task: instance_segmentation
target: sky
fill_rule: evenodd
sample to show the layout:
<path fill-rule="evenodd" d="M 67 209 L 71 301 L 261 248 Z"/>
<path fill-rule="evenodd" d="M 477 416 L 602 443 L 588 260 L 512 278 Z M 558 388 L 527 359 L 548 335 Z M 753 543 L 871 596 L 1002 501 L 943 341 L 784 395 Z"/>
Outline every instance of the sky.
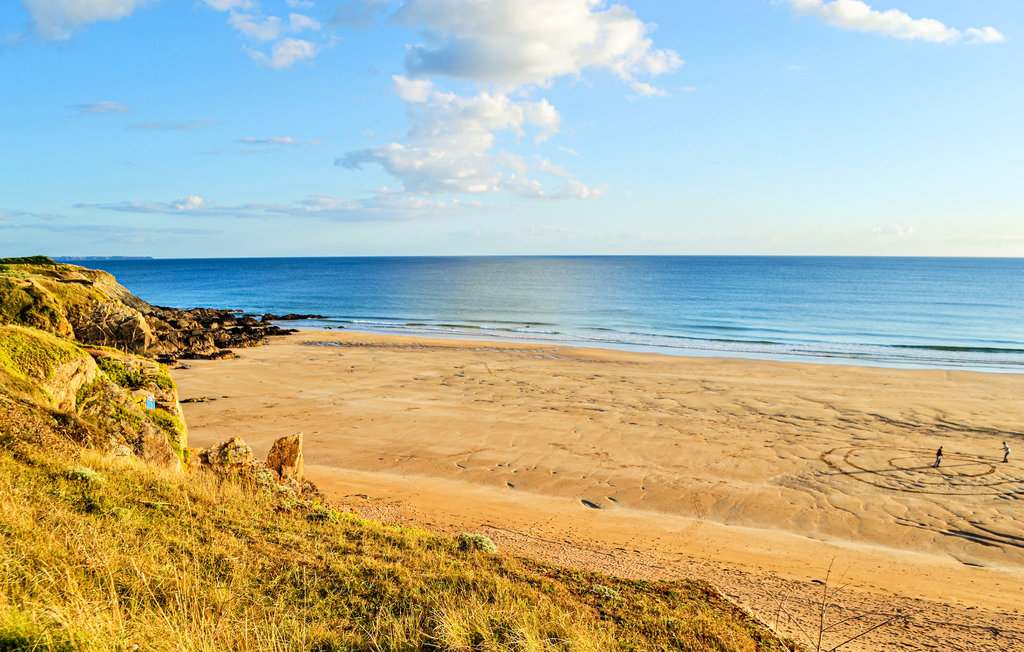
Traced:
<path fill-rule="evenodd" d="M 564 254 L 1024 256 L 1024 3 L 1014 0 L 6 0 L 0 4 L 0 255 L 196 257 Z"/>

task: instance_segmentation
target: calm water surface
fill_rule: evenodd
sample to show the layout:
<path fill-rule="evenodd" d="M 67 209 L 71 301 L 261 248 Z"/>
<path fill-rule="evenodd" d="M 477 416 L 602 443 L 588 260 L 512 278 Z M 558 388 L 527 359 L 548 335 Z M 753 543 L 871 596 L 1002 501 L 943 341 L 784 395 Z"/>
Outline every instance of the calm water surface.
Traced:
<path fill-rule="evenodd" d="M 84 264 L 109 271 L 134 293 L 154 304 L 184 308 L 200 306 L 229 308 L 252 313 L 317 313 L 327 319 L 298 323 L 300 327 L 342 326 L 352 330 L 406 334 L 560 343 L 688 355 L 706 355 L 930 368 L 955 368 L 1024 373 L 1024 259 L 766 257 L 449 257 L 445 258 L 308 258 L 93 261 Z"/>

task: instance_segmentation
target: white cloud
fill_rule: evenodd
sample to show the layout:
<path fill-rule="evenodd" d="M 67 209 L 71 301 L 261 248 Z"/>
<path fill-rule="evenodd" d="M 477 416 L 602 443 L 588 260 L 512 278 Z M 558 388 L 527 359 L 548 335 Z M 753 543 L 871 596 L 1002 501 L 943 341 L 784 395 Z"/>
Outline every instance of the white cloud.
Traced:
<path fill-rule="evenodd" d="M 78 109 L 78 115 L 83 116 L 100 115 L 110 113 L 126 113 L 130 112 L 130 108 L 120 103 L 111 101 L 96 102 L 76 105 L 75 108 Z"/>
<path fill-rule="evenodd" d="M 231 26 L 248 37 L 263 41 L 275 40 L 281 36 L 283 29 L 283 23 L 279 17 L 273 16 L 264 18 L 246 14 L 232 12 L 228 20 Z"/>
<path fill-rule="evenodd" d="M 645 97 L 657 96 L 660 97 L 667 97 L 668 93 L 662 89 L 660 89 L 650 84 L 634 81 L 630 85 L 633 90 L 639 95 Z"/>
<path fill-rule="evenodd" d="M 508 151 L 498 135 L 514 139 L 517 146 L 529 132 L 538 145 L 560 132 L 561 116 L 546 99 L 530 100 L 536 88 L 545 88 L 564 75 L 580 77 L 587 70 L 604 70 L 620 78 L 637 94 L 647 97 L 667 95 L 648 79 L 678 69 L 684 62 L 673 50 L 655 48 L 649 35 L 653 28 L 641 21 L 631 9 L 617 4 L 606 8 L 604 0 L 547 0 L 540 2 L 509 0 L 407 0 L 390 16 L 391 23 L 420 31 L 424 43 L 408 46 L 404 76 L 394 76 L 393 92 L 407 103 L 411 126 L 406 141 L 361 148 L 336 159 L 337 165 L 351 169 L 375 163 L 402 183 L 401 191 L 388 191 L 397 196 L 418 196 L 499 194 L 532 199 L 584 199 L 600 197 L 604 191 L 572 178 L 572 173 L 541 156 L 528 157 Z M 379 0 L 342 3 L 334 21 L 363 25 L 384 8 Z M 473 94 L 460 95 L 440 89 L 438 78 L 453 78 L 485 85 Z M 537 172 L 568 180 L 554 187 L 532 177 Z"/>
<path fill-rule="evenodd" d="M 127 201 L 112 203 L 82 203 L 74 205 L 74 208 L 97 209 L 122 212 L 139 213 L 155 213 L 172 214 L 176 213 L 211 214 L 212 201 L 194 195 L 168 202 Z"/>
<path fill-rule="evenodd" d="M 59 40 L 68 40 L 73 30 L 93 22 L 119 20 L 131 14 L 138 8 L 148 4 L 150 0 L 23 0 L 24 7 L 30 15 L 35 30 L 45 38 Z"/>
<path fill-rule="evenodd" d="M 287 6 L 294 8 L 311 8 L 315 6 L 315 3 L 311 0 L 286 0 Z"/>
<path fill-rule="evenodd" d="M 177 200 L 170 205 L 175 211 L 195 211 L 209 206 L 210 202 L 198 196 L 187 196 L 189 197 Z"/>
<path fill-rule="evenodd" d="M 517 140 L 525 136 L 528 128 L 534 132 L 534 142 L 542 142 L 559 130 L 560 115 L 548 101 L 516 101 L 503 94 L 484 91 L 471 98 L 435 90 L 428 82 L 411 81 L 396 75 L 395 80 L 397 93 L 408 101 L 412 127 L 408 135 L 408 144 L 393 143 L 365 148 L 350 153 L 338 160 L 339 165 L 352 169 L 371 163 L 379 164 L 390 174 L 402 181 L 405 193 L 432 194 L 468 194 L 501 193 L 534 198 L 553 196 L 540 183 L 528 177 L 529 166 L 523 157 L 504 151 L 495 151 L 498 132 L 511 132 Z"/>
<path fill-rule="evenodd" d="M 433 83 L 428 80 L 412 80 L 402 76 L 396 75 L 393 78 L 395 92 L 400 98 L 409 103 L 418 104 L 425 103 L 429 98 L 434 89 Z"/>
<path fill-rule="evenodd" d="M 927 18 L 914 18 L 896 8 L 883 11 L 876 10 L 861 0 L 789 0 L 794 12 L 800 15 L 812 15 L 821 18 L 832 26 L 851 30 L 876 33 L 903 40 L 921 40 L 938 43 L 952 43 L 962 39 L 964 34 L 954 28 L 948 27 L 938 20 Z M 990 43 L 1002 41 L 1004 37 L 994 28 L 986 27 L 981 29 L 971 28 L 967 30 L 971 43 Z"/>
<path fill-rule="evenodd" d="M 248 37 L 263 41 L 271 41 L 279 38 L 286 33 L 295 33 L 307 30 L 318 30 L 322 27 L 318 21 L 301 14 L 290 14 L 287 22 L 276 16 L 264 17 L 241 13 L 231 12 L 228 22 L 234 28 Z"/>
<path fill-rule="evenodd" d="M 319 47 L 309 41 L 291 38 L 286 38 L 274 43 L 269 56 L 259 51 L 247 50 L 248 55 L 261 64 L 276 69 L 281 69 L 289 67 L 299 61 L 313 58 L 319 53 Z"/>
<path fill-rule="evenodd" d="M 606 69 L 629 82 L 639 75 L 658 75 L 678 68 L 684 62 L 673 50 L 654 48 L 648 34 L 650 30 L 630 9 L 617 4 L 601 11 L 602 0 L 548 0 L 544 2 L 523 2 L 519 0 L 407 0 L 391 18 L 398 24 L 427 31 L 429 44 L 412 45 L 407 56 L 406 67 L 411 76 L 445 76 L 487 83 L 544 84 L 559 76 L 580 74 L 585 68 Z"/>
<path fill-rule="evenodd" d="M 998 43 L 1006 40 L 1005 36 L 992 27 L 985 27 L 980 29 L 974 28 L 968 28 L 966 32 L 969 38 L 967 42 L 973 44 L 977 44 Z"/>

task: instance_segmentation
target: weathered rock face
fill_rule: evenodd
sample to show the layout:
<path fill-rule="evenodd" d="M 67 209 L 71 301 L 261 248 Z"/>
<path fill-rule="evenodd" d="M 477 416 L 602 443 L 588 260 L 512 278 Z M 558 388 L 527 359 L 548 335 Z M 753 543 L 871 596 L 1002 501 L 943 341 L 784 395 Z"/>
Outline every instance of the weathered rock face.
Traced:
<path fill-rule="evenodd" d="M 282 437 L 274 443 L 269 453 L 266 464 L 282 480 L 302 480 L 304 473 L 304 465 L 302 448 L 303 438 L 302 432 L 294 435 Z"/>
<path fill-rule="evenodd" d="M 133 353 L 146 353 L 152 348 L 155 342 L 154 334 L 145 316 L 137 310 L 121 303 L 109 302 L 97 302 L 88 308 L 68 313 L 68 320 L 72 326 L 75 338 L 85 344 L 110 347 Z"/>
<path fill-rule="evenodd" d="M 92 382 L 97 377 L 98 371 L 96 364 L 91 357 L 77 358 L 54 366 L 51 377 L 41 382 L 41 386 L 51 397 L 54 405 L 58 410 L 71 413 L 76 411 L 77 405 L 77 395 L 80 389 Z"/>

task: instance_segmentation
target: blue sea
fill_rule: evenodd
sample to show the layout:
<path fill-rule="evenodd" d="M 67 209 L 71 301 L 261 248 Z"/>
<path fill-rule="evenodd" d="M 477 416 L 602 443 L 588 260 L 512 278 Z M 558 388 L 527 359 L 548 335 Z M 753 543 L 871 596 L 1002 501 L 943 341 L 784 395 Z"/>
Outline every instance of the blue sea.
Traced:
<path fill-rule="evenodd" d="M 82 264 L 111 271 L 130 291 L 154 304 L 183 308 L 205 306 L 255 313 L 317 313 L 326 318 L 295 323 L 304 328 L 343 327 L 350 330 L 397 334 L 565 344 L 685 355 L 718 356 L 917 368 L 961 369 L 1024 373 L 1024 259 L 878 258 L 840 257 L 714 257 L 459 257 L 218 259 L 89 261 Z"/>

